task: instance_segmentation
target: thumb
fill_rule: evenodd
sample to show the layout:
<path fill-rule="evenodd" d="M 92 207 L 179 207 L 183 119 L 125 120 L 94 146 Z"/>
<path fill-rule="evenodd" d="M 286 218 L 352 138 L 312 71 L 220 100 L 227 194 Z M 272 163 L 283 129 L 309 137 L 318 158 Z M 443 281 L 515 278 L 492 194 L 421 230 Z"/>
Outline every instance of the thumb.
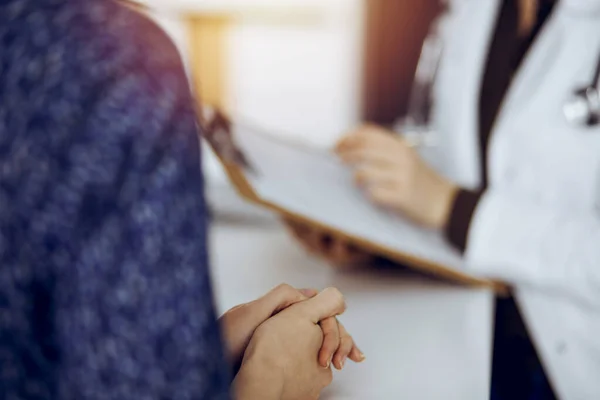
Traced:
<path fill-rule="evenodd" d="M 314 289 L 299 289 L 300 292 L 307 298 L 311 298 L 315 296 L 319 293 L 318 290 Z"/>
<path fill-rule="evenodd" d="M 309 317 L 314 324 L 318 323 L 322 320 L 330 317 L 334 317 L 342 314 L 346 308 L 345 300 L 342 294 L 338 289 L 332 288 L 327 288 L 314 297 L 307 300 L 294 306 L 295 310 Z"/>

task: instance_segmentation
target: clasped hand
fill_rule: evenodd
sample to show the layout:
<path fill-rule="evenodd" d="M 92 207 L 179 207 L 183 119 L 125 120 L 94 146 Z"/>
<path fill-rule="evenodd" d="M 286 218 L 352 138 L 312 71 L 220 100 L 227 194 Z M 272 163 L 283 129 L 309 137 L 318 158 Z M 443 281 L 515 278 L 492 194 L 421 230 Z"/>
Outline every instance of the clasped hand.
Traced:
<path fill-rule="evenodd" d="M 319 293 L 311 289 L 298 290 L 288 285 L 280 285 L 259 299 L 233 308 L 223 315 L 220 321 L 222 326 L 228 359 L 232 365 L 242 365 L 234 382 L 237 399 L 255 398 L 268 399 L 316 399 L 323 388 L 330 384 L 332 379 L 331 364 L 340 371 L 348 358 L 359 363 L 365 358 L 343 326 L 335 317 L 345 312 L 345 302 L 341 293 L 336 289 L 327 289 Z"/>

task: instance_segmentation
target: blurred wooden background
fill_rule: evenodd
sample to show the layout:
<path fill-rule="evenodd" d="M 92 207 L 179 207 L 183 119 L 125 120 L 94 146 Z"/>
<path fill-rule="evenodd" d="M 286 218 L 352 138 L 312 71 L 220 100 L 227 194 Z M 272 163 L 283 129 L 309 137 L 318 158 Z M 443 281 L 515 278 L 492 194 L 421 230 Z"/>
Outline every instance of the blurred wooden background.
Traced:
<path fill-rule="evenodd" d="M 406 111 L 409 94 L 422 44 L 431 22 L 440 11 L 439 0 L 362 0 L 364 11 L 362 77 L 356 96 L 357 108 L 354 113 L 356 118 L 386 125 L 391 124 Z M 185 52 L 189 55 L 190 67 L 197 92 L 204 103 L 227 109 L 228 102 L 228 62 L 225 47 L 228 33 L 237 16 L 261 15 L 271 9 L 263 7 L 256 10 L 250 6 L 256 6 L 260 1 L 248 2 L 246 9 L 235 12 L 236 8 L 219 1 L 208 2 L 198 0 L 194 7 L 183 6 L 181 1 L 173 0 L 172 11 L 179 11 L 183 16 L 186 37 Z M 287 7 L 281 6 L 280 15 L 288 15 L 289 23 L 295 23 L 295 19 L 304 20 L 301 6 Z M 324 59 L 320 61 L 329 64 L 331 60 Z M 309 10 L 311 5 L 304 5 Z"/>
<path fill-rule="evenodd" d="M 411 83 L 413 79 L 422 44 L 432 20 L 440 10 L 439 0 L 367 0 L 366 30 L 365 75 L 363 85 L 364 96 L 363 101 L 363 112 L 365 120 L 382 124 L 390 124 L 406 111 Z"/>

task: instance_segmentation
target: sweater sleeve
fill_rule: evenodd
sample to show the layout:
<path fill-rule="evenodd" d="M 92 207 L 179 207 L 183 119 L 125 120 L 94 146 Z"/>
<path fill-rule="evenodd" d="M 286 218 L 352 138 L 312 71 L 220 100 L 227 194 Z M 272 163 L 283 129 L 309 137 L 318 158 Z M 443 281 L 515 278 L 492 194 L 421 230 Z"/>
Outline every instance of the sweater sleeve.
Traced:
<path fill-rule="evenodd" d="M 112 1 L 24 2 L 30 9 L 14 7 L 8 38 L 17 38 L 0 58 L 11 64 L 11 79 L 0 79 L 0 92 L 7 101 L 0 115 L 4 179 L 0 189 L 0 253 L 4 271 L 0 272 L 0 303 L 3 326 L 0 330 L 0 398 L 121 399 L 228 399 L 230 381 L 216 319 L 207 256 L 207 218 L 200 167 L 199 132 L 188 82 L 178 53 L 166 35 L 150 21 Z M 11 252 L 4 251 L 4 238 L 10 238 Z"/>
<path fill-rule="evenodd" d="M 127 69 L 118 69 L 98 78 L 96 87 L 102 88 L 91 96 L 96 99 L 84 117 L 66 156 L 68 167 L 57 186 L 54 199 L 57 209 L 68 210 L 67 220 L 75 221 L 65 233 L 64 247 L 70 250 L 69 262 L 55 261 L 57 279 L 54 288 L 56 343 L 61 361 L 57 379 L 60 399 L 142 398 L 197 399 L 224 399 L 228 397 L 229 384 L 213 302 L 207 255 L 207 216 L 203 193 L 203 179 L 200 169 L 199 134 L 188 83 L 177 53 L 166 39 L 151 26 L 141 24 L 154 39 L 153 51 L 161 53 L 162 62 L 147 56 L 145 64 L 134 60 Z"/>

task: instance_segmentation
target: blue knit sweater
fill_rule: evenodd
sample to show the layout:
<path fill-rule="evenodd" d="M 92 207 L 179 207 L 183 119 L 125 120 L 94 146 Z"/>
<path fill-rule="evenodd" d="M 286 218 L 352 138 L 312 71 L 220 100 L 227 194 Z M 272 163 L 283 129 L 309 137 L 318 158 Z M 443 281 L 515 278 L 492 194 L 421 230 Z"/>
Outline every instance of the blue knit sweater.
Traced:
<path fill-rule="evenodd" d="M 161 30 L 143 17 L 111 0 L 0 0 L 0 399 L 129 400 L 227 399 L 229 380 L 216 323 L 207 265 L 206 216 L 199 156 L 198 132 L 193 103 L 177 51 Z"/>

